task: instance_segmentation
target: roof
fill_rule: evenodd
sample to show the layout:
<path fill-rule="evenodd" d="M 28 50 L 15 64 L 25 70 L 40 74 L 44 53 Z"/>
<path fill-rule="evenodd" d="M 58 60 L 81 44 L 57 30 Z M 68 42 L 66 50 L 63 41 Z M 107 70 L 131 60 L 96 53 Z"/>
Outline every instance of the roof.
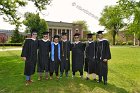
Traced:
<path fill-rule="evenodd" d="M 62 22 L 63 21 L 57 22 L 51 21 L 47 21 L 48 25 L 48 27 L 65 27 L 72 28 L 73 24 L 74 23 Z"/>

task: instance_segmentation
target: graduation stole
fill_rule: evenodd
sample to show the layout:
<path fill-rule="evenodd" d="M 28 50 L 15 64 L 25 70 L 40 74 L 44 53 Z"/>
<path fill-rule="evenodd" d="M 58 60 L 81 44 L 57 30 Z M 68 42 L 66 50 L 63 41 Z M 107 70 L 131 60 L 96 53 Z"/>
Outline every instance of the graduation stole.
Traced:
<path fill-rule="evenodd" d="M 87 58 L 86 52 L 87 50 L 87 46 L 88 48 L 89 44 L 90 43 L 86 42 L 85 53 L 85 58 Z"/>
<path fill-rule="evenodd" d="M 62 56 L 64 56 L 64 43 L 66 43 L 65 47 L 66 47 L 65 51 L 66 49 L 66 60 L 68 60 L 67 55 L 67 47 L 68 43 L 67 45 L 68 41 L 64 41 L 66 42 L 62 41 Z"/>
<path fill-rule="evenodd" d="M 54 44 L 55 43 L 51 42 L 51 60 L 54 61 Z M 60 55 L 60 44 L 58 42 L 58 56 L 59 60 L 61 60 Z"/>

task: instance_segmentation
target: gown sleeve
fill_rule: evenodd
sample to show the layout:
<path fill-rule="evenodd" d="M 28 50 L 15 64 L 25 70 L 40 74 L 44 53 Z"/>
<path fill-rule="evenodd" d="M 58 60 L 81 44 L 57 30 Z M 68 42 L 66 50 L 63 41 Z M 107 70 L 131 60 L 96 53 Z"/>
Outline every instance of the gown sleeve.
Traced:
<path fill-rule="evenodd" d="M 106 44 L 105 48 L 106 52 L 105 51 L 106 55 L 105 53 L 105 58 L 109 60 L 110 58 L 111 60 L 111 55 L 109 43 L 107 40 L 106 42 L 105 46 Z"/>
<path fill-rule="evenodd" d="M 22 50 L 21 57 L 27 57 L 28 47 L 29 43 L 28 39 L 26 39 L 23 46 Z"/>

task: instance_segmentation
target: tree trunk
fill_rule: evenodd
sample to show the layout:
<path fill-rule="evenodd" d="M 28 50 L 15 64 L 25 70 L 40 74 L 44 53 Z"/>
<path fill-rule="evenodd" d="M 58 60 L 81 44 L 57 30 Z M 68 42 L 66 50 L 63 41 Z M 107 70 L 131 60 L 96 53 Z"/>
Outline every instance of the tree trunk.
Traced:
<path fill-rule="evenodd" d="M 140 46 L 140 40 L 138 38 L 138 46 Z"/>
<path fill-rule="evenodd" d="M 117 41 L 115 39 L 116 35 L 116 31 L 114 29 L 113 34 L 113 45 L 115 45 L 115 41 Z"/>
<path fill-rule="evenodd" d="M 136 43 L 135 45 L 136 40 L 135 37 L 136 37 L 134 32 L 134 37 L 133 44 L 135 47 Z"/>
<path fill-rule="evenodd" d="M 113 45 L 115 45 L 115 35 L 113 35 Z"/>

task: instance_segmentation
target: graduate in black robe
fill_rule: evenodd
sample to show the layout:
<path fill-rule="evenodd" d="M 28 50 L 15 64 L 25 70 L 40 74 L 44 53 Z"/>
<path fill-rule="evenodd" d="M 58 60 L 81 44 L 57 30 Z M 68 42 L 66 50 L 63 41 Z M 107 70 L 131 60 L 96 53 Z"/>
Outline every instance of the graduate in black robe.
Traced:
<path fill-rule="evenodd" d="M 111 59 L 111 55 L 110 51 L 109 42 L 105 39 L 103 39 L 103 33 L 102 32 L 104 31 L 99 31 L 97 32 L 98 36 L 97 50 L 97 54 L 98 68 L 98 73 L 97 73 L 99 77 L 99 82 L 98 80 L 99 84 L 102 80 L 102 76 L 103 78 L 104 84 L 106 85 L 107 84 L 107 80 L 108 68 L 108 60 Z"/>
<path fill-rule="evenodd" d="M 61 52 L 62 54 L 61 59 L 60 72 L 60 79 L 63 75 L 64 70 L 67 78 L 68 76 L 68 72 L 70 69 L 70 55 L 71 45 L 70 41 L 67 40 L 67 33 L 63 32 L 62 35 L 61 42 L 60 40 L 61 48 Z"/>
<path fill-rule="evenodd" d="M 85 69 L 84 69 L 87 73 L 86 80 L 89 80 L 89 75 L 92 74 L 93 75 L 93 79 L 96 80 L 96 74 L 94 74 L 98 71 L 95 69 L 97 69 L 96 54 L 96 42 L 93 41 L 93 37 L 91 37 L 95 34 L 90 33 L 86 35 L 88 36 L 87 37 L 88 41 L 86 42 L 85 55 L 86 55 L 85 60 Z"/>
<path fill-rule="evenodd" d="M 26 77 L 26 85 L 28 85 L 32 82 L 31 78 L 31 74 L 32 76 L 35 72 L 35 70 L 37 59 L 37 55 L 38 41 L 36 38 L 37 37 L 37 33 L 35 31 L 31 33 L 31 38 L 28 38 L 26 39 L 24 44 L 22 50 L 21 56 L 25 62 L 25 65 L 24 74 Z"/>
<path fill-rule="evenodd" d="M 72 47 L 72 75 L 73 73 L 72 77 L 75 77 L 75 72 L 79 71 L 80 73 L 81 78 L 83 78 L 83 73 L 84 59 L 84 53 L 85 47 L 83 43 L 79 41 L 79 35 L 81 34 L 77 33 L 74 35 L 74 41 L 75 41 Z"/>
<path fill-rule="evenodd" d="M 59 75 L 59 70 L 61 59 L 61 46 L 59 42 L 59 36 L 57 35 L 55 35 L 53 39 L 53 42 L 51 42 L 51 47 L 50 60 L 51 58 L 50 63 L 50 79 L 54 78 L 53 77 L 53 73 L 55 72 L 57 80 L 58 78 L 59 80 L 58 73 Z"/>
<path fill-rule="evenodd" d="M 38 43 L 39 47 L 38 54 L 38 58 L 37 71 L 39 74 L 38 80 L 41 80 L 42 78 L 42 74 L 45 70 L 45 75 L 46 73 L 45 77 L 47 81 L 48 79 L 49 66 L 49 62 L 50 56 L 49 56 L 51 45 L 51 43 L 48 37 L 49 32 L 43 32 L 43 38 L 41 40 L 40 39 Z"/>

